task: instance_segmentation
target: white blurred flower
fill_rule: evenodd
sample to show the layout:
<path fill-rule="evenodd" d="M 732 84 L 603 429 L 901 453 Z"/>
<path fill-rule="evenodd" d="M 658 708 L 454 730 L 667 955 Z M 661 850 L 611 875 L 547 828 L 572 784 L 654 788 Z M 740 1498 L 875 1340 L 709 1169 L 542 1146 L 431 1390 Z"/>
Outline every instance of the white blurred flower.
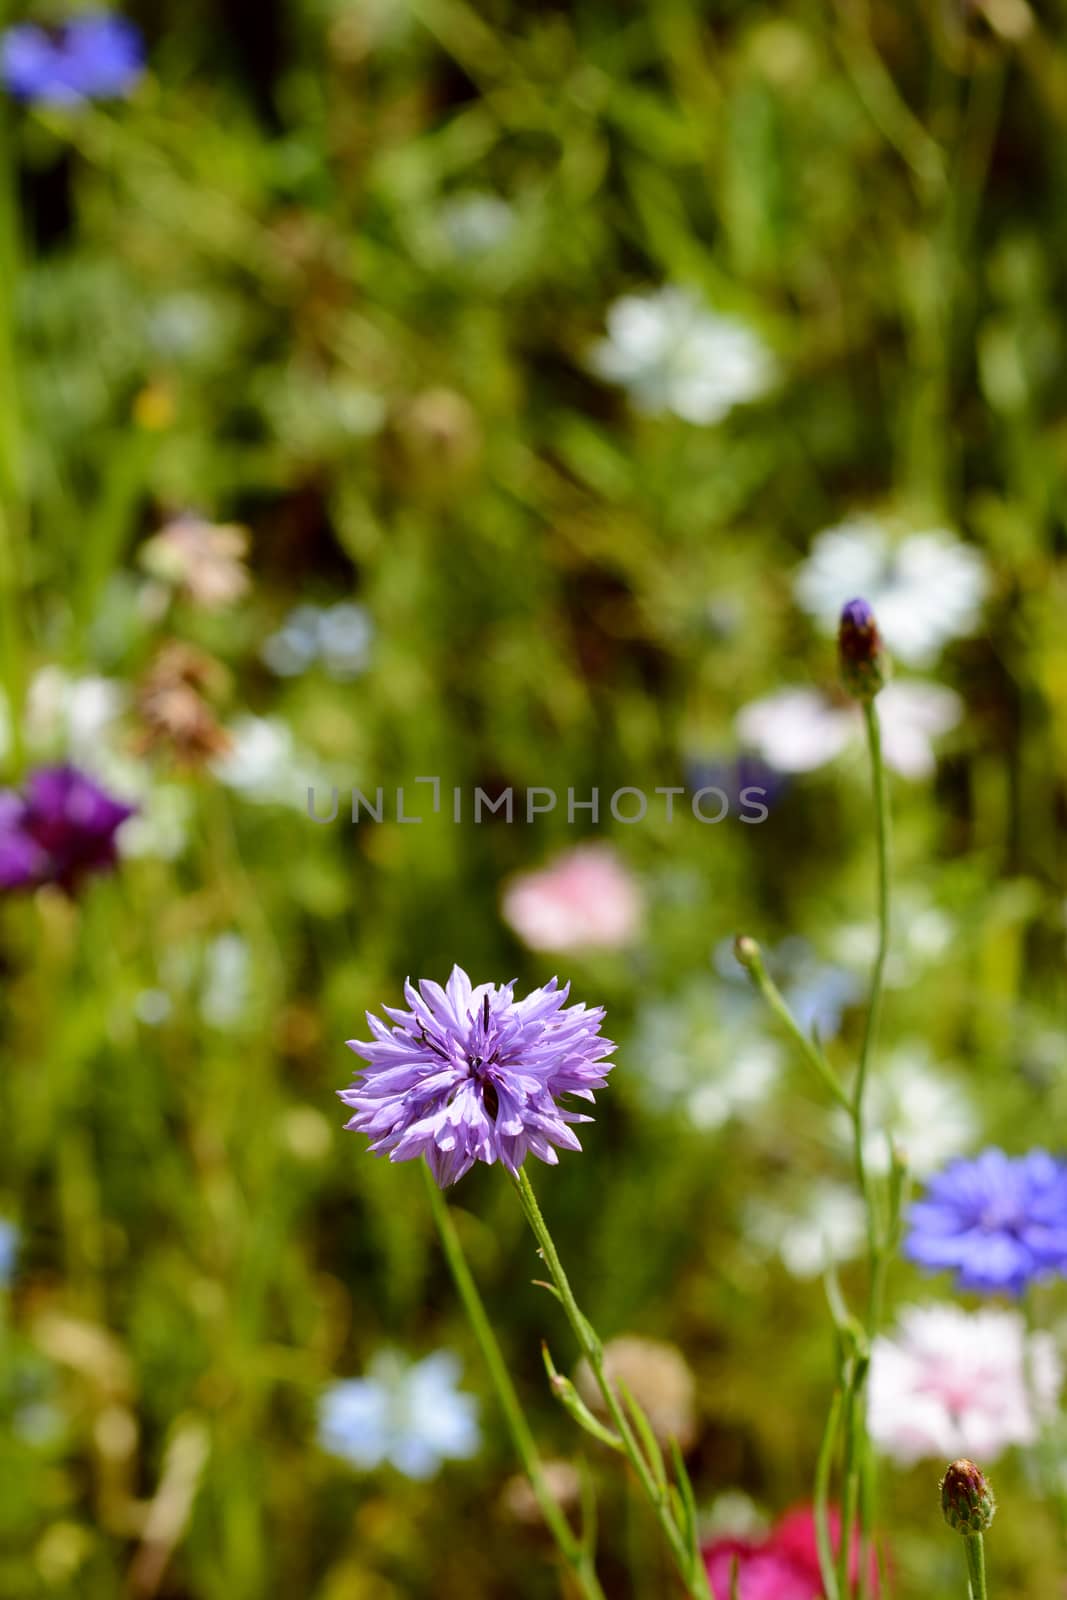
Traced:
<path fill-rule="evenodd" d="M 894 679 L 877 697 L 876 705 L 880 716 L 883 754 L 887 764 L 904 778 L 920 779 L 932 775 L 936 763 L 933 740 L 955 728 L 963 716 L 963 702 L 955 692 L 941 685 L 916 679 Z"/>
<path fill-rule="evenodd" d="M 35 675 L 29 687 L 26 706 L 26 733 L 28 742 L 38 752 L 59 752 L 78 765 L 89 765 L 99 752 L 101 741 L 111 739 L 116 722 L 127 704 L 127 690 L 119 681 L 96 675 L 73 677 L 57 666 L 46 666 Z"/>
<path fill-rule="evenodd" d="M 746 1233 L 750 1239 L 765 1250 L 778 1255 L 789 1272 L 795 1277 L 805 1279 L 819 1276 L 831 1264 L 852 1259 L 859 1251 L 865 1237 L 865 1214 L 861 1201 L 852 1187 L 829 1180 L 820 1180 L 811 1187 L 799 1205 L 788 1209 L 755 1200 L 747 1210 Z"/>
<path fill-rule="evenodd" d="M 751 1117 L 760 1110 L 775 1087 L 782 1068 L 782 1053 L 777 1042 L 760 1031 L 749 1005 L 725 1006 L 718 1004 L 711 984 L 698 981 L 671 999 L 649 1004 L 639 1012 L 631 1056 L 637 1068 L 632 1078 L 649 1108 L 660 1111 L 681 1110 L 698 1129 L 717 1129 L 733 1119 Z"/>
<path fill-rule="evenodd" d="M 869 1171 L 883 1174 L 889 1167 L 889 1137 L 900 1148 L 912 1176 L 924 1178 L 972 1146 L 981 1130 L 972 1099 L 960 1080 L 936 1066 L 926 1045 L 918 1041 L 892 1050 L 880 1061 L 878 1071 L 870 1076 L 866 1098 L 865 1160 Z M 840 1136 L 847 1139 L 850 1129 L 843 1112 L 838 1115 Z"/>
<path fill-rule="evenodd" d="M 475 1455 L 480 1444 L 476 1399 L 458 1390 L 460 1364 L 453 1354 L 441 1350 L 414 1364 L 408 1364 L 396 1351 L 382 1350 L 372 1359 L 365 1377 L 335 1382 L 322 1396 L 319 1409 L 319 1440 L 324 1449 L 366 1472 L 388 1464 L 410 1479 L 425 1480 L 435 1475 L 445 1459 L 469 1459 Z"/>
<path fill-rule="evenodd" d="M 213 1027 L 224 1031 L 236 1027 L 248 1009 L 251 971 L 251 955 L 247 943 L 240 935 L 231 932 L 221 934 L 210 941 L 205 953 L 204 979 L 200 1000 L 200 1012 L 204 1021 Z"/>
<path fill-rule="evenodd" d="M 1051 1335 L 1041 1332 L 1027 1336 L 1023 1317 L 1016 1311 L 989 1308 L 970 1313 L 950 1303 L 907 1307 L 899 1317 L 895 1336 L 880 1336 L 874 1341 L 870 1368 L 868 1423 L 872 1441 L 882 1452 L 904 1466 L 926 1459 L 973 1458 L 988 1466 L 1009 1446 L 1034 1444 L 1038 1433 L 1038 1419 L 1055 1415 L 1063 1371 Z"/>
<path fill-rule="evenodd" d="M 787 688 L 747 704 L 738 714 L 734 723 L 741 741 L 774 768 L 785 773 L 809 772 L 827 764 L 847 748 L 863 740 L 863 723 L 858 705 L 837 703 L 814 688 Z M 955 727 L 962 718 L 963 702 L 951 689 L 919 679 L 893 680 L 882 690 L 875 702 L 881 724 L 883 753 L 887 766 L 910 781 L 930 777 L 936 765 L 934 739 Z"/>
<path fill-rule="evenodd" d="M 693 424 L 712 424 L 721 421 L 734 406 L 759 398 L 769 389 L 775 378 L 775 361 L 761 338 L 738 318 L 711 312 L 694 292 L 680 287 L 665 287 L 649 293 L 627 295 L 615 301 L 607 312 L 608 337 L 593 348 L 589 365 L 598 376 L 626 387 L 636 408 L 651 415 L 672 413 Z"/>
<path fill-rule="evenodd" d="M 96 770 L 125 799 L 137 805 L 137 813 L 123 824 L 122 846 L 123 856 L 155 858 L 172 862 L 181 856 L 187 844 L 193 809 L 193 798 L 189 791 L 174 783 L 155 782 L 144 764 L 119 756 L 108 756 L 96 762 Z"/>
<path fill-rule="evenodd" d="M 121 718 L 129 700 L 125 686 L 116 680 L 92 675 L 74 677 L 55 665 L 41 669 L 32 680 L 27 697 L 26 722 L 27 741 L 36 756 L 69 759 L 125 801 L 138 807 L 135 814 L 122 826 L 122 855 L 177 860 L 186 846 L 192 809 L 191 795 L 179 785 L 157 780 L 149 766 L 123 752 Z"/>
<path fill-rule="evenodd" d="M 133 1006 L 134 1014 L 138 1020 L 147 1026 L 158 1027 L 169 1018 L 173 1009 L 171 998 L 166 991 L 158 988 L 149 988 L 139 991 L 135 998 Z"/>
<path fill-rule="evenodd" d="M 437 213 L 437 221 L 447 242 L 456 256 L 468 259 L 485 255 L 506 241 L 514 230 L 516 219 L 513 207 L 499 196 L 483 191 L 470 190 L 452 195 L 442 203 Z"/>
<path fill-rule="evenodd" d="M 902 884 L 896 892 L 892 940 L 885 971 L 886 984 L 897 989 L 913 983 L 947 952 L 957 934 L 956 922 L 942 909 L 934 903 L 928 891 L 916 884 Z M 877 922 L 872 916 L 870 920 L 838 923 L 831 934 L 831 949 L 836 960 L 866 978 L 875 956 L 879 937 Z"/>
<path fill-rule="evenodd" d="M 989 588 L 988 570 L 980 552 L 942 529 L 913 533 L 895 542 L 886 528 L 871 517 L 857 517 L 819 533 L 794 579 L 798 603 L 830 634 L 836 633 L 843 604 L 860 595 L 870 603 L 888 650 L 899 660 L 913 666 L 931 665 L 946 642 L 971 634 L 978 625 L 982 605 Z"/>
<path fill-rule="evenodd" d="M 853 737 L 855 717 L 851 709 L 835 704 L 817 690 L 809 688 L 786 688 L 752 702 L 741 709 L 734 722 L 740 740 L 780 772 L 795 773 L 812 771 L 825 765 L 843 750 Z"/>
<path fill-rule="evenodd" d="M 282 719 L 248 714 L 240 717 L 226 729 L 231 741 L 230 749 L 212 764 L 211 770 L 220 781 L 253 803 L 289 805 L 302 810 L 307 807 L 307 789 L 323 786 L 325 776 L 316 761 L 298 748 L 291 729 Z"/>

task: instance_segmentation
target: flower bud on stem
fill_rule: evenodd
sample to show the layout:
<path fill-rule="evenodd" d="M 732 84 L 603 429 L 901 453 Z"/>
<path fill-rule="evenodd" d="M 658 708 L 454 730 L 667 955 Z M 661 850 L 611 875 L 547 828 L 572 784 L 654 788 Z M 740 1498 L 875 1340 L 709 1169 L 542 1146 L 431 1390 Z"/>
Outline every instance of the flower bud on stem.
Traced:
<path fill-rule="evenodd" d="M 942 1509 L 946 1522 L 963 1536 L 971 1600 L 987 1600 L 983 1535 L 992 1522 L 996 1508 L 995 1496 L 981 1469 L 971 1460 L 963 1458 L 954 1462 L 947 1468 L 940 1487 Z"/>

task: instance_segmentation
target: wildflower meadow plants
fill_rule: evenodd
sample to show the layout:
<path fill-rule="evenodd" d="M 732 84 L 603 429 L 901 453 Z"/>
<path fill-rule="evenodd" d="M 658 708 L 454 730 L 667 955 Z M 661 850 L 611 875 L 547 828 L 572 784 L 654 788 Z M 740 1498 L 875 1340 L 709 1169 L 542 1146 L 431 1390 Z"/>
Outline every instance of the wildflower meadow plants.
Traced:
<path fill-rule="evenodd" d="M 1034 1444 L 1059 1388 L 1060 1371 L 1050 1336 L 1028 1333 L 1016 1312 L 914 1307 L 895 1342 L 882 1333 L 887 1277 L 908 1220 L 907 1254 L 927 1268 L 953 1267 L 963 1288 L 1014 1293 L 1067 1267 L 1067 1167 L 1039 1150 L 1013 1162 L 997 1150 L 954 1164 L 930 1181 L 928 1197 L 905 1212 L 907 1176 L 904 1156 L 890 1143 L 885 1162 L 872 1159 L 867 1107 L 878 1070 L 879 1022 L 891 934 L 889 801 L 878 701 L 891 673 L 875 615 L 867 600 L 854 597 L 841 609 L 838 646 L 842 684 L 860 708 L 869 754 L 876 869 L 877 935 L 858 1060 L 848 1078 L 829 1060 L 816 1030 L 807 1031 L 770 975 L 759 943 L 746 933 L 735 940 L 735 957 L 793 1041 L 833 1109 L 844 1114 L 865 1238 L 867 1284 L 859 1306 L 849 1306 L 832 1262 L 824 1274 L 834 1333 L 835 1372 L 827 1422 L 812 1470 L 813 1499 L 802 1539 L 702 1544 L 696 1496 L 682 1452 L 687 1430 L 657 1428 L 581 1308 L 528 1175 L 527 1157 L 557 1166 L 559 1150 L 582 1151 L 573 1126 L 592 1119 L 572 1106 L 606 1087 L 612 1044 L 600 1035 L 605 1009 L 572 1003 L 557 979 L 517 1000 L 514 984 L 475 983 L 457 966 L 444 986 L 427 979 L 405 985 L 406 1008 L 384 1007 L 387 1022 L 368 1012 L 371 1041 L 348 1041 L 365 1065 L 340 1097 L 354 1113 L 346 1127 L 370 1136 L 369 1152 L 397 1162 L 422 1159 L 439 1236 L 532 1490 L 579 1592 L 599 1597 L 592 1486 L 584 1486 L 582 1527 L 576 1535 L 554 1495 L 441 1191 L 457 1183 L 478 1162 L 505 1168 L 548 1274 L 547 1288 L 559 1302 L 584 1360 L 582 1387 L 558 1371 L 546 1343 L 543 1362 L 553 1393 L 581 1429 L 629 1462 L 689 1595 L 841 1600 L 875 1593 L 888 1556 L 878 1524 L 877 1450 L 906 1462 L 966 1449 L 991 1460 L 1008 1444 Z M 986 1600 L 979 1529 L 954 1511 L 959 1461 L 943 1480 L 945 1515 L 967 1535 L 971 1600 Z"/>
<path fill-rule="evenodd" d="M 0 1600 L 677 1600 L 845 1600 L 1056 1592 L 1067 1564 L 1064 1422 L 1067 818 L 1066 479 L 1062 393 L 1064 44 L 1035 0 L 892 5 L 653 5 L 377 0 L 190 5 L 177 0 L 21 0 L 0 25 Z"/>

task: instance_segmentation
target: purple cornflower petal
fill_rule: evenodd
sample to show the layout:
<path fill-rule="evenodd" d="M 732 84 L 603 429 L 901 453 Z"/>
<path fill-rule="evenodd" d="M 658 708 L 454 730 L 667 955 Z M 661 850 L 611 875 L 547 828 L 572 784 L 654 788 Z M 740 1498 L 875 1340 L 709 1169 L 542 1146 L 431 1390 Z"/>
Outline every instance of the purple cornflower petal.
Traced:
<path fill-rule="evenodd" d="M 349 1047 L 369 1064 L 339 1098 L 356 1112 L 345 1127 L 370 1135 L 370 1151 L 400 1161 L 425 1156 L 440 1187 L 455 1183 L 478 1160 L 517 1170 L 530 1152 L 550 1165 L 558 1162 L 556 1148 L 581 1149 L 571 1125 L 592 1119 L 559 1103 L 564 1094 L 591 1101 L 594 1090 L 604 1087 L 610 1066 L 604 1060 L 616 1047 L 598 1033 L 605 1011 L 580 1004 L 565 1006 L 570 986 L 559 987 L 556 978 L 519 1001 L 514 998 L 514 985 L 473 984 L 457 965 L 444 989 L 432 980 L 404 984 L 408 1010 L 383 1007 L 393 1026 L 368 1013 L 371 1042 L 348 1041 Z"/>
<path fill-rule="evenodd" d="M 932 1270 L 955 1270 L 958 1287 L 981 1292 L 1019 1294 L 1032 1282 L 1067 1273 L 1067 1165 L 1039 1149 L 1014 1159 L 992 1147 L 974 1159 L 954 1162 L 930 1182 L 925 1198 L 912 1206 L 909 1213 L 910 1232 L 904 1246 L 908 1258 Z"/>
<path fill-rule="evenodd" d="M 85 874 L 111 869 L 117 861 L 116 832 L 137 809 L 116 799 L 75 766 L 64 765 L 37 770 L 27 782 L 25 800 L 7 792 L 0 800 L 0 887 L 34 886 L 51 881 L 71 892 Z"/>
<path fill-rule="evenodd" d="M 68 106 L 87 100 L 126 95 L 144 70 L 144 47 L 139 29 L 129 20 L 111 13 L 79 15 L 53 30 L 28 22 L 7 28 L 0 40 L 0 76 L 8 90 L 18 99 L 47 105 Z"/>
<path fill-rule="evenodd" d="M 27 808 L 21 797 L 12 790 L 0 791 L 0 890 L 29 887 L 41 881 L 47 870 L 47 857 L 39 845 L 25 832 L 24 823 Z"/>

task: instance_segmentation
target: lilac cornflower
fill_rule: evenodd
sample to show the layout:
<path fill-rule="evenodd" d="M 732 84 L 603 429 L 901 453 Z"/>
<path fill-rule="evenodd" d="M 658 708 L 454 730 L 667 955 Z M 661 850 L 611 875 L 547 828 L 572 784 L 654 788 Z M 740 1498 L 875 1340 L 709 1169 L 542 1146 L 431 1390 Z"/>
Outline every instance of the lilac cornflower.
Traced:
<path fill-rule="evenodd" d="M 70 764 L 38 770 L 29 777 L 23 797 L 11 791 L 0 791 L 0 889 L 31 888 L 53 882 L 73 894 L 85 875 L 114 868 L 117 861 L 116 832 L 137 809 L 113 797 L 85 773 Z"/>
<path fill-rule="evenodd" d="M 530 1152 L 548 1164 L 558 1164 L 555 1147 L 582 1149 L 569 1124 L 592 1120 L 558 1102 L 562 1094 L 593 1101 L 593 1090 L 604 1087 L 609 1066 L 602 1060 L 616 1047 L 598 1034 L 604 1009 L 565 1004 L 570 985 L 559 988 L 556 978 L 519 1001 L 514 998 L 514 983 L 473 985 L 465 972 L 455 965 L 446 987 L 423 979 L 417 989 L 407 980 L 404 991 L 410 1010 L 383 1007 L 393 1026 L 368 1013 L 373 1042 L 348 1041 L 349 1047 L 369 1064 L 349 1089 L 339 1092 L 341 1100 L 356 1110 L 346 1127 L 371 1136 L 370 1151 L 400 1162 L 424 1155 L 440 1187 L 455 1183 L 478 1160 L 516 1172 Z"/>
<path fill-rule="evenodd" d="M 1040 1149 L 1013 1160 L 998 1148 L 989 1148 L 974 1159 L 955 1161 L 929 1183 L 925 1198 L 909 1208 L 910 1231 L 903 1248 L 907 1257 L 925 1268 L 955 1270 L 957 1287 L 987 1293 L 1020 1294 L 1032 1282 L 1067 1273 L 1067 1165 Z"/>
<path fill-rule="evenodd" d="M 76 16 L 54 28 L 26 22 L 7 28 L 0 39 L 0 77 L 8 90 L 19 100 L 53 106 L 71 106 L 90 100 L 126 96 L 144 69 L 144 47 L 140 30 L 127 18 L 107 13 L 89 13 Z"/>

